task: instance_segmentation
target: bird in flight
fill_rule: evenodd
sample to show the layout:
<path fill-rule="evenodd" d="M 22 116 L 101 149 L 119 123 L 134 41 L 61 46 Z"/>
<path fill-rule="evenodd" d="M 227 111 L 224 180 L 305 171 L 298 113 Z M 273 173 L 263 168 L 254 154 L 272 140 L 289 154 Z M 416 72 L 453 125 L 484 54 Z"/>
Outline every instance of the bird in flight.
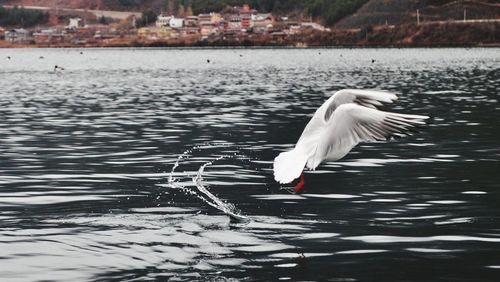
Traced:
<path fill-rule="evenodd" d="M 275 158 L 273 167 L 275 180 L 282 184 L 288 184 L 300 177 L 300 181 L 295 187 L 295 193 L 300 192 L 304 185 L 304 170 L 315 170 L 323 161 L 336 161 L 348 154 L 351 149 L 361 142 L 379 141 L 386 140 L 392 137 L 400 137 L 410 135 L 412 130 L 417 126 L 425 125 L 425 121 L 429 116 L 396 113 L 384 111 L 377 109 L 385 103 L 391 103 L 398 99 L 395 94 L 381 91 L 369 90 L 344 89 L 337 92 L 318 108 L 309 122 L 306 126 L 295 147 L 291 150 L 280 154 Z"/>

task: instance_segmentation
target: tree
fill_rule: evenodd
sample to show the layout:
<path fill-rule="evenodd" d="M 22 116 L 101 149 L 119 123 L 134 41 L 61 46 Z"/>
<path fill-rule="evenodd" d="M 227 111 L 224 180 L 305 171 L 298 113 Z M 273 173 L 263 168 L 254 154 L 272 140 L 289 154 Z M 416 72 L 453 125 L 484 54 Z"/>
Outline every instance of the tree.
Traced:
<path fill-rule="evenodd" d="M 11 9 L 7 9 L 0 6 L 0 26 L 16 26 L 29 27 L 45 23 L 50 19 L 48 13 L 38 11 L 34 10 L 27 10 L 23 8 L 15 7 Z"/>
<path fill-rule="evenodd" d="M 193 12 L 191 4 L 190 4 L 187 9 L 186 13 L 184 14 L 187 16 L 193 16 Z"/>
<path fill-rule="evenodd" d="M 102 16 L 101 16 L 99 20 L 99 23 L 105 25 L 109 24 L 108 23 L 108 21 L 106 17 Z"/>
<path fill-rule="evenodd" d="M 148 25 L 156 21 L 157 17 L 157 15 L 154 11 L 150 10 L 147 10 L 143 12 L 141 17 L 137 22 L 138 27 L 143 27 Z"/>
<path fill-rule="evenodd" d="M 183 18 L 181 17 L 185 17 L 185 9 L 184 5 L 180 4 L 179 5 L 177 16 Z"/>
<path fill-rule="evenodd" d="M 175 4 L 173 0 L 168 0 L 167 7 L 167 11 L 169 15 L 173 15 L 174 13 L 175 8 Z"/>

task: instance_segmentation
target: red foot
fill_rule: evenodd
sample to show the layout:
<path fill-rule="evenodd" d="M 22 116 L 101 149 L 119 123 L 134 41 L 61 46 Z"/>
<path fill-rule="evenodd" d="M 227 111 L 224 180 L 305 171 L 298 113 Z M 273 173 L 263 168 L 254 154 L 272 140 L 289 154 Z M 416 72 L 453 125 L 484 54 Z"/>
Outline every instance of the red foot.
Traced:
<path fill-rule="evenodd" d="M 302 172 L 300 181 L 299 182 L 295 187 L 294 189 L 295 193 L 299 193 L 300 191 L 303 187 L 305 183 L 304 177 L 304 173 Z"/>

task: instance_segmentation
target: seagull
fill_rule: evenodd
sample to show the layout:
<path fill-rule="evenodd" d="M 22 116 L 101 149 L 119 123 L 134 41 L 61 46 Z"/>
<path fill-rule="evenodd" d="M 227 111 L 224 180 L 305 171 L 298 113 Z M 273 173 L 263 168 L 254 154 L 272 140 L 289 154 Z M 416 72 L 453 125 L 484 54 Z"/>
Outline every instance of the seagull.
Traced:
<path fill-rule="evenodd" d="M 64 71 L 65 69 L 64 68 L 57 65 L 55 65 L 54 68 L 54 72 L 55 72 L 59 69 Z"/>
<path fill-rule="evenodd" d="M 391 103 L 398 99 L 395 94 L 383 91 L 369 90 L 343 89 L 337 92 L 328 99 L 315 113 L 305 128 L 294 149 L 280 154 L 275 158 L 273 167 L 275 180 L 281 184 L 287 184 L 300 177 L 300 182 L 293 188 L 298 194 L 304 185 L 304 170 L 315 170 L 323 161 L 335 161 L 344 157 L 360 142 L 380 141 L 387 140 L 392 137 L 399 137 L 411 135 L 411 130 L 418 126 L 425 125 L 425 121 L 429 116 L 404 114 L 383 111 L 378 109 L 384 103 Z"/>

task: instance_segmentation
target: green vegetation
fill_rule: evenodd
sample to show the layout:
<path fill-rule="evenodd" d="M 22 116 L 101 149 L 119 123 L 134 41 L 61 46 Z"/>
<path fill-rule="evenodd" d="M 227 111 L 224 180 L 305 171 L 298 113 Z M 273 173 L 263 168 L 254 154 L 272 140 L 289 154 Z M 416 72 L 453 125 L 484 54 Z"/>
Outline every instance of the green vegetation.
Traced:
<path fill-rule="evenodd" d="M 140 27 L 146 26 L 156 21 L 158 14 L 151 10 L 147 10 L 143 12 L 141 17 L 137 22 L 137 26 Z"/>
<path fill-rule="evenodd" d="M 48 21 L 49 17 L 48 13 L 38 11 L 15 7 L 11 9 L 7 9 L 0 6 L 0 26 L 30 27 L 33 26 L 46 23 Z"/>
<path fill-rule="evenodd" d="M 330 25 L 351 14 L 358 10 L 361 6 L 367 2 L 367 0 L 337 0 L 335 1 L 320 1 L 323 2 L 321 6 L 318 7 L 321 9 L 317 10 L 317 15 L 322 15 L 323 11 L 325 11 L 323 15 L 326 23 Z"/>
<path fill-rule="evenodd" d="M 118 4 L 124 6 L 134 6 L 142 4 L 145 4 L 143 3 L 148 1 L 134 0 L 117 0 Z M 108 0 L 107 2 L 113 2 Z"/>
<path fill-rule="evenodd" d="M 98 21 L 100 25 L 101 24 L 105 25 L 108 24 L 108 19 L 106 17 L 102 16 L 101 16 Z"/>

